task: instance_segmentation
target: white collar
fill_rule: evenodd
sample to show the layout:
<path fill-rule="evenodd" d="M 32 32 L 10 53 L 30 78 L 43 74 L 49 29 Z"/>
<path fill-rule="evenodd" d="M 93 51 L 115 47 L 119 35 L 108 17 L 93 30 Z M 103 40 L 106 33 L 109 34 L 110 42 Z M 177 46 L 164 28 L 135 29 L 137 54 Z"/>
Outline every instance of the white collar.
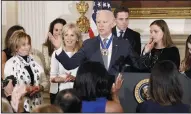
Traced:
<path fill-rule="evenodd" d="M 126 30 L 120 30 L 116 25 L 116 29 L 117 33 L 120 33 L 120 31 L 123 31 L 124 34 Z"/>
<path fill-rule="evenodd" d="M 107 37 L 109 41 L 110 37 L 111 39 L 112 34 L 111 32 L 110 35 Z M 101 40 L 103 41 L 104 38 L 100 35 Z"/>

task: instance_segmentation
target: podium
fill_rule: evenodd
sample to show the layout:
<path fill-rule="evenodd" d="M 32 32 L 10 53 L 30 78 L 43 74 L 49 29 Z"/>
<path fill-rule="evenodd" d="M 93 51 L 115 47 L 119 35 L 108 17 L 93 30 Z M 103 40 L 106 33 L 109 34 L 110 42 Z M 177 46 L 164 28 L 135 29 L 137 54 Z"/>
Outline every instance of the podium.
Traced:
<path fill-rule="evenodd" d="M 138 103 L 135 97 L 135 88 L 138 83 L 142 80 L 147 79 L 149 79 L 150 75 L 149 73 L 129 73 L 125 72 L 124 74 L 123 72 L 123 80 L 124 78 L 123 84 L 119 92 L 119 96 L 120 102 L 122 106 L 125 113 L 134 113 L 136 112 L 136 108 L 138 104 Z M 191 79 L 186 76 L 187 75 L 181 74 L 178 77 L 182 86 L 183 90 L 183 103 L 190 104 L 191 104 Z"/>

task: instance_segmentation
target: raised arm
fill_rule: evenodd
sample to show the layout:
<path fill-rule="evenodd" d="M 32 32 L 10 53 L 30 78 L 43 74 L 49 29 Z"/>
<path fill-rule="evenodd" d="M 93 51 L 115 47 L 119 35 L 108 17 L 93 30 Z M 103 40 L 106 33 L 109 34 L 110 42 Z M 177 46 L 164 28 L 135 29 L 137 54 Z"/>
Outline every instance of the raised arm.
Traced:
<path fill-rule="evenodd" d="M 75 68 L 79 66 L 85 59 L 86 58 L 85 53 L 85 49 L 84 45 L 81 49 L 70 58 L 68 56 L 65 52 L 65 51 L 60 48 L 61 49 L 56 50 L 57 51 L 55 56 L 56 56 L 56 59 L 62 64 L 65 69 L 70 70 Z M 57 52 L 60 50 L 61 53 L 58 55 L 56 55 L 60 52 Z"/>
<path fill-rule="evenodd" d="M 138 53 L 133 50 L 131 45 L 129 43 L 127 51 L 129 52 L 129 55 L 126 56 L 131 59 L 132 63 L 132 67 L 133 65 L 134 67 L 140 69 L 138 70 L 143 70 L 147 69 L 147 68 L 144 63 L 144 62 L 146 55 L 143 55 L 139 56 Z"/>
<path fill-rule="evenodd" d="M 61 36 L 60 36 L 56 38 L 50 33 L 49 34 L 49 38 L 52 43 L 54 46 L 56 50 L 55 55 L 56 59 L 62 64 L 65 69 L 70 70 L 75 68 L 80 65 L 81 61 L 82 63 L 86 57 L 85 56 L 85 49 L 84 45 L 85 41 L 83 44 L 83 47 L 76 53 L 70 58 L 68 56 L 64 51 L 62 48 L 62 40 Z"/>

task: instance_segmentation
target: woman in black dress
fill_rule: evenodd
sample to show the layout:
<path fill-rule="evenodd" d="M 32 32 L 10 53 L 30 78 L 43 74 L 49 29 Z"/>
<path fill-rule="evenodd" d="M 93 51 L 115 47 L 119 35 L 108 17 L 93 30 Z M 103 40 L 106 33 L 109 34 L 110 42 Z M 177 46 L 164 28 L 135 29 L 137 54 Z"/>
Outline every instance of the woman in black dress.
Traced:
<path fill-rule="evenodd" d="M 150 24 L 150 40 L 148 44 L 144 47 L 142 54 L 144 55 L 146 54 L 144 62 L 145 66 L 148 68 L 148 72 L 150 72 L 154 65 L 156 63 L 163 60 L 170 60 L 175 63 L 177 68 L 179 69 L 180 61 L 180 57 L 178 48 L 174 45 L 172 40 L 171 37 L 169 29 L 167 23 L 163 20 L 156 20 Z"/>

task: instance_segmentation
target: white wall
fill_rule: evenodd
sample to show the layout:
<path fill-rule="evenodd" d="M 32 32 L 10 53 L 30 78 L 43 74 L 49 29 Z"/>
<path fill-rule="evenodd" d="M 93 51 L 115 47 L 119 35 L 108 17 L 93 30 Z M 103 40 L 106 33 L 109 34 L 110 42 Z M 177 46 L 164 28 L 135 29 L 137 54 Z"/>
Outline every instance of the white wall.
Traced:
<path fill-rule="evenodd" d="M 35 38 L 33 44 L 32 44 L 34 48 L 36 48 L 41 51 L 41 45 L 46 39 L 47 34 L 50 22 L 55 19 L 55 18 L 60 17 L 64 19 L 68 22 L 72 22 L 76 23 L 76 21 L 80 16 L 76 8 L 76 3 L 79 1 L 45 1 L 41 3 L 41 7 L 45 10 L 43 15 L 39 15 L 44 19 L 42 20 L 41 20 L 43 28 L 45 33 L 43 33 L 39 34 L 40 38 L 38 37 Z M 184 47 L 184 42 L 189 34 L 191 34 L 191 19 L 164 19 L 167 23 L 170 29 L 173 39 L 178 44 L 180 48 L 181 45 L 181 50 L 179 47 L 182 56 L 184 52 L 183 53 Z M 17 1 L 6 1 L 6 16 L 6 21 L 3 21 L 3 26 L 2 35 L 4 39 L 4 37 L 6 32 L 9 27 L 13 25 L 18 23 L 18 19 L 19 19 L 18 15 L 18 11 L 17 7 L 21 7 L 23 7 L 21 3 L 19 6 Z M 136 31 L 140 32 L 142 40 L 143 46 L 147 41 L 149 33 L 149 26 L 151 22 L 155 20 L 156 19 L 130 19 L 129 26 L 131 28 L 135 30 Z M 86 1 L 89 5 L 89 9 L 86 15 L 90 20 L 91 17 L 93 2 L 91 1 Z M 32 37 L 35 33 L 35 36 L 39 36 L 36 34 L 38 30 L 38 25 L 36 25 L 36 33 L 35 31 L 31 32 Z M 22 10 L 27 10 L 31 8 L 32 7 L 26 7 Z M 39 16 L 35 12 L 30 15 Z M 26 2 L 30 2 L 28 1 L 22 1 L 23 3 Z M 30 22 L 28 23 L 35 24 L 34 22 L 32 23 Z M 1 4 L 4 6 L 5 4 L 5 3 Z M 41 8 L 37 6 L 36 6 L 34 6 L 39 8 Z M 30 32 L 30 29 L 27 30 Z M 4 7 L 2 7 L 2 11 L 3 9 Z"/>

